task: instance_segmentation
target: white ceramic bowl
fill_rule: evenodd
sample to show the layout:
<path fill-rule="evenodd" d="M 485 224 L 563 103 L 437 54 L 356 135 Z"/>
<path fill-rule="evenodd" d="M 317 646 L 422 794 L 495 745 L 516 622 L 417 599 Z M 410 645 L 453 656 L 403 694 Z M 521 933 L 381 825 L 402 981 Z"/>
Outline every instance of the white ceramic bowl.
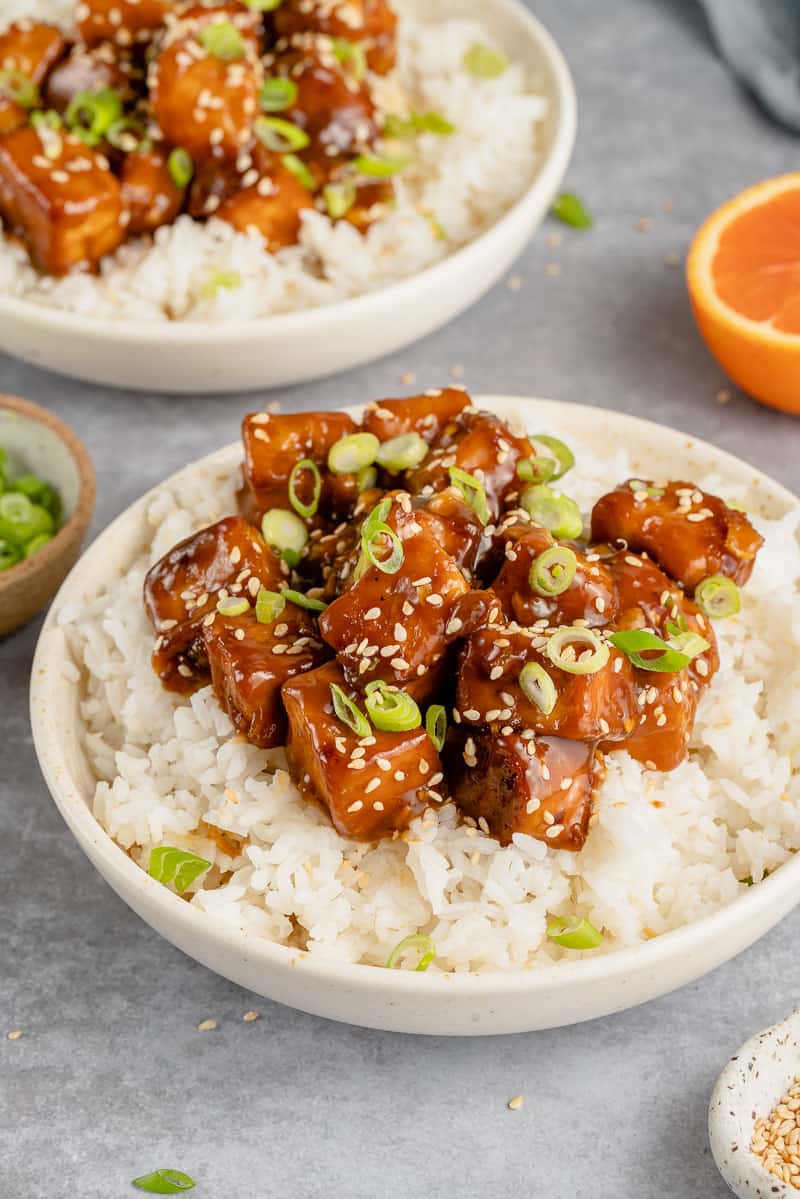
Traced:
<path fill-rule="evenodd" d="M 355 1024 L 407 1032 L 457 1035 L 506 1033 L 564 1025 L 600 1016 L 659 996 L 694 979 L 734 956 L 776 924 L 800 900 L 800 854 L 716 914 L 637 946 L 606 955 L 527 971 L 450 975 L 386 970 L 370 966 L 331 963 L 220 925 L 155 882 L 120 849 L 94 819 L 90 807 L 95 784 L 82 748 L 78 686 L 64 676 L 67 646 L 55 619 L 60 605 L 90 597 L 124 570 L 141 542 L 147 495 L 122 514 L 91 546 L 62 587 L 42 631 L 33 666 L 31 704 L 34 739 L 44 776 L 58 807 L 86 854 L 115 890 L 146 921 L 193 958 L 255 992 L 306 1011 Z M 614 449 L 624 445 L 636 472 L 686 478 L 712 469 L 732 484 L 746 484 L 751 507 L 775 517 L 800 504 L 790 493 L 736 458 L 674 430 L 611 412 L 555 402 L 504 397 L 476 397 L 476 403 L 504 414 L 523 413 L 526 423 Z M 203 461 L 236 467 L 242 452 L 236 444 Z"/>
<path fill-rule="evenodd" d="M 487 292 L 505 272 L 543 219 L 565 173 L 575 139 L 576 105 L 572 80 L 560 50 L 542 25 L 516 0 L 405 0 L 406 7 L 427 19 L 467 16 L 481 19 L 512 59 L 524 63 L 550 105 L 542 130 L 543 163 L 534 181 L 517 203 L 480 237 L 432 267 L 383 289 L 347 301 L 300 312 L 241 322 L 156 324 L 138 321 L 112 322 L 51 310 L 19 299 L 0 297 L 0 349 L 55 371 L 81 379 L 126 388 L 190 394 L 260 389 L 305 381 L 350 368 L 404 347 L 448 322 Z"/>
<path fill-rule="evenodd" d="M 732 1191 L 742 1199 L 788 1199 L 797 1196 L 797 1189 L 768 1172 L 749 1149 L 756 1120 L 767 1117 L 790 1088 L 800 1070 L 800 1012 L 795 1012 L 785 1020 L 752 1037 L 740 1048 L 721 1073 L 713 1091 L 709 1108 L 709 1140 L 716 1164 Z"/>

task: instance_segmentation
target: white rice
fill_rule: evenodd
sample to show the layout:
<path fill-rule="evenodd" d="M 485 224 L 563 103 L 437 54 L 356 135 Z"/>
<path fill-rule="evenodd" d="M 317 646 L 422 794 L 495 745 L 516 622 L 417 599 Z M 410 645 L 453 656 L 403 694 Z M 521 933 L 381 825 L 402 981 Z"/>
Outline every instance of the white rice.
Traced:
<path fill-rule="evenodd" d="M 397 179 L 397 203 L 362 236 L 347 222 L 332 223 L 324 213 L 310 209 L 304 216 L 299 244 L 270 255 L 259 237 L 238 233 L 216 218 L 203 225 L 185 215 L 153 237 L 131 241 L 103 261 L 99 276 L 80 274 L 57 280 L 35 273 L 22 246 L 0 238 L 0 293 L 101 319 L 221 321 L 258 318 L 344 300 L 421 271 L 479 235 L 500 218 L 531 184 L 539 165 L 538 131 L 547 106 L 517 63 L 496 79 L 479 79 L 462 69 L 463 54 L 476 42 L 495 44 L 480 22 L 459 19 L 422 23 L 404 14 L 400 3 L 399 64 L 389 79 L 374 78 L 376 97 L 384 111 L 436 111 L 448 117 L 457 129 L 450 137 L 425 134 L 412 143 L 415 164 Z M 29 14 L 66 24 L 75 0 L 0 0 L 0 28 L 18 15 Z M 209 283 L 219 271 L 239 273 L 241 285 L 209 295 Z"/>
<path fill-rule="evenodd" d="M 285 770 L 282 751 L 261 751 L 238 737 L 208 686 L 187 700 L 165 692 L 150 666 L 152 635 L 143 610 L 141 590 L 146 567 L 186 534 L 234 510 L 234 480 L 196 471 L 183 483 L 163 487 L 150 505 L 139 556 L 121 578 L 89 604 L 60 613 L 76 668 L 81 670 L 86 751 L 98 779 L 93 811 L 105 830 L 145 868 L 150 848 L 165 843 L 194 851 L 215 863 L 190 901 L 216 921 L 335 960 L 383 964 L 398 940 L 418 930 L 431 934 L 439 952 L 433 970 L 458 971 L 535 967 L 570 955 L 545 938 L 547 914 L 583 914 L 606 933 L 601 953 L 634 944 L 714 912 L 744 891 L 748 877 L 757 882 L 800 848 L 800 603 L 800 513 L 795 509 L 779 519 L 756 518 L 766 541 L 737 617 L 716 623 L 722 666 L 700 705 L 688 760 L 670 774 L 649 773 L 623 751 L 610 754 L 596 806 L 599 819 L 580 854 L 556 851 L 523 834 L 505 849 L 490 837 L 460 824 L 451 805 L 415 820 L 407 840 L 369 844 L 346 841 L 335 832 L 324 812 L 300 796 Z M 602 458 L 569 437 L 578 461 L 567 488 L 584 509 L 632 470 L 623 451 Z M 203 831 L 201 819 L 248 841 L 233 864 Z M 697 483 L 742 500 L 717 477 L 699 478 Z"/>

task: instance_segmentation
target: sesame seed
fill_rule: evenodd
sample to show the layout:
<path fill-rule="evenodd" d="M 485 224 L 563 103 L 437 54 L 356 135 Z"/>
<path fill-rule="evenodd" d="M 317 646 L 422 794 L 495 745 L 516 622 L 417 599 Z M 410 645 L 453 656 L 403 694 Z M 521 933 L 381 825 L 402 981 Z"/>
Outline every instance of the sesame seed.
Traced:
<path fill-rule="evenodd" d="M 214 1031 L 218 1026 L 218 1022 L 213 1019 L 206 1019 L 199 1023 L 196 1027 L 198 1031 Z"/>
<path fill-rule="evenodd" d="M 382 780 L 376 776 L 371 779 L 366 785 L 364 789 L 366 794 L 368 794 L 379 788 Z"/>
<path fill-rule="evenodd" d="M 381 614 L 381 609 L 378 607 L 371 607 L 365 614 L 364 619 L 370 621 L 375 620 L 379 618 Z"/>
<path fill-rule="evenodd" d="M 509 1100 L 507 1106 L 509 1110 L 516 1111 L 520 1109 L 524 1103 L 524 1096 L 520 1094 Z"/>
<path fill-rule="evenodd" d="M 13 1041 L 18 1040 L 22 1038 L 24 1034 L 21 1029 L 15 1029 L 7 1032 L 7 1039 Z"/>
<path fill-rule="evenodd" d="M 248 1023 L 258 1021 L 261 1017 L 261 1013 L 254 1010 L 250 1010 L 245 1012 L 242 1018 L 244 1022 Z"/>
<path fill-rule="evenodd" d="M 494 681 L 502 677 L 503 673 L 503 668 L 500 664 L 491 669 L 489 678 Z"/>
<path fill-rule="evenodd" d="M 355 800 L 347 809 L 347 813 L 355 813 L 361 810 L 364 806 L 362 800 Z"/>
<path fill-rule="evenodd" d="M 404 772 L 400 770 L 396 770 L 393 776 L 395 781 L 400 782 L 405 781 L 406 776 Z"/>

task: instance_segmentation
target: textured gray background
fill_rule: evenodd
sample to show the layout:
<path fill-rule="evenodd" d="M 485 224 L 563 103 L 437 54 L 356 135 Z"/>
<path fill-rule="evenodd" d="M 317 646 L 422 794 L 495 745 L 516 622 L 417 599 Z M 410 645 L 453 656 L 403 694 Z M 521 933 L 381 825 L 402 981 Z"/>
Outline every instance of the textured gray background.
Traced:
<path fill-rule="evenodd" d="M 194 964 L 151 932 L 110 892 L 73 843 L 40 781 L 29 732 L 25 695 L 36 625 L 0 644 L 0 1196 L 4 1199 L 106 1199 L 133 1194 L 127 1180 L 158 1165 L 180 1166 L 199 1180 L 198 1199 L 286 1196 L 290 1199 L 452 1198 L 467 1190 L 488 1199 L 513 1196 L 712 1199 L 726 1194 L 706 1147 L 707 1096 L 719 1068 L 745 1037 L 788 1012 L 797 1003 L 799 914 L 789 918 L 748 953 L 683 991 L 617 1017 L 561 1031 L 480 1041 L 415 1039 L 339 1026 L 263 1002 Z M 412 370 L 423 387 L 440 383 L 458 363 L 471 389 L 537 394 L 640 413 L 711 439 L 797 489 L 800 424 L 736 395 L 724 406 L 714 398 L 725 382 L 697 339 L 679 271 L 664 258 L 684 253 L 691 232 L 710 209 L 750 182 L 797 167 L 798 142 L 769 123 L 720 67 L 694 4 L 657 0 L 537 0 L 532 6 L 559 39 L 573 68 L 580 98 L 580 135 L 568 182 L 592 207 L 598 223 L 587 235 L 549 224 L 520 261 L 521 291 L 501 285 L 473 311 L 410 351 L 347 376 L 274 395 L 286 408 L 342 404 L 401 392 L 400 375 Z M 118 394 L 65 381 L 0 357 L 0 389 L 47 404 L 76 427 L 94 456 L 100 478 L 96 531 L 148 487 L 185 462 L 234 438 L 247 398 L 172 399 Z M 527 1097 L 521 1112 L 508 1112 L 505 1102 L 520 1091 Z M 199 1033 L 194 1026 L 208 1016 L 220 1021 L 216 1032 Z M 255 1006 L 264 1014 L 258 1023 L 242 1024 L 242 1013 Z M 554 231 L 565 234 L 558 248 L 545 241 Z M 14 1027 L 25 1031 L 22 1040 L 5 1040 Z"/>

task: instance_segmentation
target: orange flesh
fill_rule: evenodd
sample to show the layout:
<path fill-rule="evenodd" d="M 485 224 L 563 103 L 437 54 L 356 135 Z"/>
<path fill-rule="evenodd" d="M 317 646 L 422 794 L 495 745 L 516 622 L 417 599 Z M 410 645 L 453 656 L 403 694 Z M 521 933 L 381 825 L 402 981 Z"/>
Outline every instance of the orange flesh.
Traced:
<path fill-rule="evenodd" d="M 791 334 L 800 334 L 800 188 L 778 195 L 739 216 L 723 232 L 711 267 L 716 291 L 721 301 L 745 317 L 760 322 L 769 321 L 776 330 Z"/>

